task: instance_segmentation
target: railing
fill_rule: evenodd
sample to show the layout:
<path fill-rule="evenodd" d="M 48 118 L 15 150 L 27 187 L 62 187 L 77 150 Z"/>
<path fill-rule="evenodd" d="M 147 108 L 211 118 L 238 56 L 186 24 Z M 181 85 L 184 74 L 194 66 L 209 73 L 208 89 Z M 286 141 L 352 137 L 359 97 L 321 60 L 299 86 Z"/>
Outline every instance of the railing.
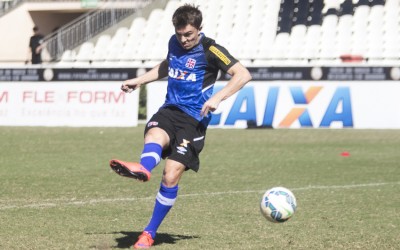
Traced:
<path fill-rule="evenodd" d="M 84 42 L 87 41 L 103 31 L 111 27 L 120 21 L 133 14 L 139 9 L 143 8 L 153 1 L 147 0 L 131 0 L 129 5 L 122 8 L 110 8 L 114 5 L 105 5 L 103 8 L 88 12 L 77 19 L 63 26 L 56 31 L 48 35 L 44 38 L 44 42 L 46 45 L 46 49 L 52 61 L 56 61 L 60 59 L 64 51 L 72 49 L 80 45 Z M 109 1 L 109 4 L 115 3 L 115 1 Z"/>

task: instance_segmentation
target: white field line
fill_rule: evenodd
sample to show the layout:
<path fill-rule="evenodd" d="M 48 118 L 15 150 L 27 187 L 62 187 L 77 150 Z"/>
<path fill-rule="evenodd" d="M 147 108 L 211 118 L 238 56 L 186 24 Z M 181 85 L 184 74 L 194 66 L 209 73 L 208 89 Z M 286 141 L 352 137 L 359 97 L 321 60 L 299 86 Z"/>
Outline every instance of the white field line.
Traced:
<path fill-rule="evenodd" d="M 29 204 L 7 205 L 0 205 L 0 210 L 18 209 L 27 208 L 50 208 L 64 206 L 80 206 L 91 205 L 101 203 L 126 202 L 138 201 L 147 200 L 155 200 L 155 195 L 150 197 L 128 198 L 106 198 L 82 200 L 77 200 L 73 199 L 67 200 L 58 199 L 50 200 L 46 200 L 37 202 L 33 202 Z M 295 188 L 290 188 L 290 190 L 295 191 L 309 190 L 316 189 L 348 189 L 370 187 L 382 186 L 391 185 L 400 185 L 400 182 L 385 182 L 381 183 L 374 183 L 356 184 L 344 185 L 322 186 L 310 186 Z M 241 191 L 233 191 L 215 192 L 205 193 L 183 194 L 179 195 L 179 200 L 185 197 L 206 196 L 215 196 L 236 194 L 253 193 L 262 193 L 266 190 L 243 190 Z M 2 202 L 6 202 L 6 200 L 2 200 Z"/>

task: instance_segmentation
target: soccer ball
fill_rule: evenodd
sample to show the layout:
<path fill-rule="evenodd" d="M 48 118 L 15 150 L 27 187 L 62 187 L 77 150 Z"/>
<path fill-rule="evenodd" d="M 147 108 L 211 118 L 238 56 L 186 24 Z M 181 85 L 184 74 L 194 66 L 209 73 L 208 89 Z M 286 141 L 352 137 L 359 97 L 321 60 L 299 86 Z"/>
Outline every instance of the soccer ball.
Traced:
<path fill-rule="evenodd" d="M 279 223 L 284 222 L 291 218 L 295 211 L 297 206 L 296 199 L 292 192 L 286 188 L 282 187 L 275 187 L 266 191 L 263 196 L 261 201 L 260 208 L 262 215 L 268 220 L 272 222 Z"/>

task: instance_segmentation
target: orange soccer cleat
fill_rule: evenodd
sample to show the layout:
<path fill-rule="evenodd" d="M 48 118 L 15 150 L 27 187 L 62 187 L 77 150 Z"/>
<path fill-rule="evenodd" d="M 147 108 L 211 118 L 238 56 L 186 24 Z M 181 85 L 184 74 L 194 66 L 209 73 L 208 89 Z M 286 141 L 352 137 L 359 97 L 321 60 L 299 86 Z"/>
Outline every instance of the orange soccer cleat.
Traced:
<path fill-rule="evenodd" d="M 137 249 L 147 249 L 151 247 L 153 245 L 154 241 L 152 237 L 148 232 L 144 231 L 139 237 L 137 242 L 135 243 L 134 248 Z"/>
<path fill-rule="evenodd" d="M 136 179 L 145 182 L 149 180 L 150 180 L 151 174 L 148 170 L 143 167 L 140 163 L 132 162 L 126 162 L 115 159 L 114 159 L 110 161 L 110 167 L 118 174 L 122 176 L 123 176 Z"/>

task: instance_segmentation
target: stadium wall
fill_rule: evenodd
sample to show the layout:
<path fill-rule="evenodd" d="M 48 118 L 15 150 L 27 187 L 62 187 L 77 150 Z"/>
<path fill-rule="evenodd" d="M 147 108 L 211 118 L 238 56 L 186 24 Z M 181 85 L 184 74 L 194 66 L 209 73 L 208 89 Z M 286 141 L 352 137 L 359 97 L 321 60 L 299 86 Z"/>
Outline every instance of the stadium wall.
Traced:
<path fill-rule="evenodd" d="M 254 79 L 236 94 L 222 103 L 211 119 L 211 127 L 222 128 L 344 128 L 369 129 L 400 129 L 400 100 L 396 94 L 400 92 L 399 69 L 390 67 L 324 67 L 320 68 L 306 67 L 276 67 L 274 68 L 249 68 Z M 62 68 L 25 69 L 0 69 L 0 126 L 119 126 L 128 127 L 138 125 L 139 93 L 125 94 L 120 91 L 120 85 L 123 80 L 132 78 L 145 70 L 128 68 L 124 69 Z M 158 81 L 147 86 L 147 117 L 150 118 L 162 104 L 165 98 L 167 81 Z M 215 86 L 215 90 L 221 89 L 230 77 L 223 74 Z"/>

